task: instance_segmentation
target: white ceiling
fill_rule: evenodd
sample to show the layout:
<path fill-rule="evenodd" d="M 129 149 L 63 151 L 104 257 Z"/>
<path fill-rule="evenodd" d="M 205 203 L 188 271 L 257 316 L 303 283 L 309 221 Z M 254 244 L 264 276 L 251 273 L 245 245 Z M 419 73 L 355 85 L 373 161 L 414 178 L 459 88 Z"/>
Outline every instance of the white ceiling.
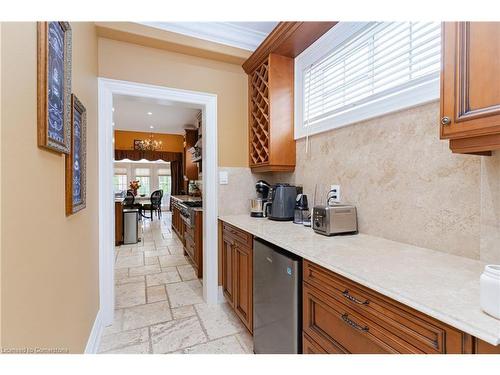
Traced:
<path fill-rule="evenodd" d="M 113 115 L 114 129 L 121 130 L 176 134 L 183 134 L 185 128 L 194 125 L 196 117 L 200 109 L 194 105 L 184 103 L 121 95 L 113 95 L 113 106 L 114 110 Z"/>
<path fill-rule="evenodd" d="M 144 25 L 201 39 L 247 50 L 254 51 L 257 47 L 275 27 L 278 22 L 145 22 Z"/>

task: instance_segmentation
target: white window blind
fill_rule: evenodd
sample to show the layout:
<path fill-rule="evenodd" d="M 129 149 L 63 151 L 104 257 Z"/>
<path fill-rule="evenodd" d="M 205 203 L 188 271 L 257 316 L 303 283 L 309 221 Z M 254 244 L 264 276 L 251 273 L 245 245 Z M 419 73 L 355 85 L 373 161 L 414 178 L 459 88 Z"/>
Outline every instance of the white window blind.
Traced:
<path fill-rule="evenodd" d="M 115 167 L 114 169 L 114 173 L 117 174 L 122 174 L 126 175 L 127 173 L 127 168 L 119 167 Z"/>
<path fill-rule="evenodd" d="M 136 176 L 149 176 L 150 174 L 150 169 L 148 168 L 136 168 L 135 171 Z"/>
<path fill-rule="evenodd" d="M 296 104 L 296 118 L 299 122 L 296 126 L 296 138 L 345 125 L 413 105 L 438 98 L 441 45 L 441 31 L 439 23 L 425 22 L 386 22 L 352 23 L 344 22 L 337 25 L 296 59 L 296 92 L 299 93 Z"/>
<path fill-rule="evenodd" d="M 158 175 L 161 176 L 166 176 L 171 174 L 171 172 L 170 168 L 159 168 L 157 172 Z"/>

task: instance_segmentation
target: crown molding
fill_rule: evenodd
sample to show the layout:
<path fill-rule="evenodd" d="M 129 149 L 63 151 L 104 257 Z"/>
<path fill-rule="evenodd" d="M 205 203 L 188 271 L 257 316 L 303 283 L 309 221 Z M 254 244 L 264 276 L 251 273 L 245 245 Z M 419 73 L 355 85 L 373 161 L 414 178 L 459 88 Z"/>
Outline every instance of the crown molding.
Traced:
<path fill-rule="evenodd" d="M 248 28 L 228 22 L 142 22 L 141 24 L 147 26 L 189 36 L 242 49 L 250 51 L 254 51 L 266 37 L 267 33 Z"/>

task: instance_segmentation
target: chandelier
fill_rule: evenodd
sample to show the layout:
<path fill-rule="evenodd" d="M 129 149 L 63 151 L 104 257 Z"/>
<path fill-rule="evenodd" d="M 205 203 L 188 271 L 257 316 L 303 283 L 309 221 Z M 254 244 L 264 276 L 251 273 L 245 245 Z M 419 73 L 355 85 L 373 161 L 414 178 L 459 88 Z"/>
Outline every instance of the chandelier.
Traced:
<path fill-rule="evenodd" d="M 141 150 L 155 151 L 162 148 L 162 141 L 155 140 L 152 132 L 149 137 L 147 139 L 139 141 L 138 144 L 138 148 Z"/>

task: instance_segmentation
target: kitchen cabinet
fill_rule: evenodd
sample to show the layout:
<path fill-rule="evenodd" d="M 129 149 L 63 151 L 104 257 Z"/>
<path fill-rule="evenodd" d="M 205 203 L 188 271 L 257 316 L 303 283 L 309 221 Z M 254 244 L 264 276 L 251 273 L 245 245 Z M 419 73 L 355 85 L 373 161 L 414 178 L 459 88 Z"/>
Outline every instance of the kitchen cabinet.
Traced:
<path fill-rule="evenodd" d="M 173 230 L 177 235 L 183 244 L 184 246 L 184 223 L 181 217 L 180 210 L 178 207 L 174 198 L 171 198 L 170 205 L 172 213 L 172 225 L 171 225 Z"/>
<path fill-rule="evenodd" d="M 294 134 L 294 58 L 337 23 L 333 22 L 280 22 L 256 50 L 243 64 L 243 68 L 248 75 L 249 157 L 249 165 L 253 172 L 293 171 L 295 167 L 296 157 Z"/>
<path fill-rule="evenodd" d="M 479 339 L 475 339 L 474 348 L 474 353 L 477 354 L 500 354 L 500 345 L 498 346 L 494 346 Z"/>
<path fill-rule="evenodd" d="M 202 278 L 203 274 L 203 215 L 202 211 L 196 210 L 193 213 L 192 224 L 188 225 L 184 222 L 184 248 L 185 252 L 192 264 L 196 274 L 198 278 Z"/>
<path fill-rule="evenodd" d="M 250 166 L 253 172 L 287 171 L 293 171 L 295 166 L 295 143 L 293 131 L 293 110 L 294 60 L 288 57 L 271 54 L 258 68 L 249 75 L 249 134 Z"/>
<path fill-rule="evenodd" d="M 193 155 L 187 151 L 195 145 L 198 140 L 198 129 L 186 129 L 184 137 L 183 163 L 184 173 L 184 190 L 188 193 L 188 182 L 198 180 L 198 167 L 197 163 L 193 159 Z"/>
<path fill-rule="evenodd" d="M 251 235 L 232 226 L 226 223 L 222 223 L 222 239 L 221 243 L 222 249 L 222 265 L 221 269 L 222 273 L 222 287 L 225 296 L 237 315 L 251 333 L 253 330 L 253 239 Z"/>
<path fill-rule="evenodd" d="M 451 151 L 458 153 L 490 154 L 491 150 L 500 149 L 500 87 L 497 83 L 500 79 L 500 22 L 444 22 L 442 28 L 442 55 L 440 139 L 449 139 Z"/>
<path fill-rule="evenodd" d="M 328 353 L 351 353 L 355 354 L 398 353 L 415 354 L 419 353 L 454 354 L 470 352 L 469 344 L 471 340 L 470 336 L 458 330 L 345 278 L 308 261 L 303 261 L 303 333 L 312 343 Z M 303 352 L 311 351 L 311 342 L 303 342 Z"/>
<path fill-rule="evenodd" d="M 116 201 L 115 199 L 115 246 L 119 246 L 124 243 L 123 242 L 123 201 Z"/>

